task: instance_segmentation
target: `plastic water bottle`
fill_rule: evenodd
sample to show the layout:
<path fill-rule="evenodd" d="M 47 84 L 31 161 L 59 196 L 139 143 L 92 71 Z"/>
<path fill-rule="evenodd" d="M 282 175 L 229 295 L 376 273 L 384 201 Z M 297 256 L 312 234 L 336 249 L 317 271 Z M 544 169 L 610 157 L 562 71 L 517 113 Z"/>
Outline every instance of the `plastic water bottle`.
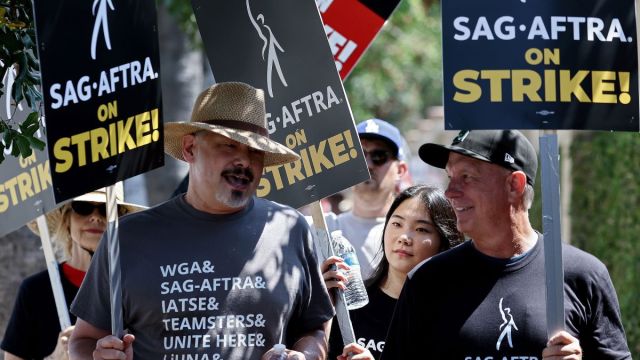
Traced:
<path fill-rule="evenodd" d="M 351 310 L 360 308 L 366 305 L 369 301 L 365 286 L 362 280 L 359 263 L 355 250 L 349 241 L 342 235 L 342 231 L 336 230 L 331 233 L 332 245 L 336 256 L 341 257 L 350 268 L 350 270 L 344 272 L 348 280 L 346 284 L 347 289 L 344 292 L 346 301 L 347 309 Z"/>
<path fill-rule="evenodd" d="M 284 344 L 278 343 L 279 344 L 275 344 L 272 348 L 272 350 L 274 350 L 272 354 L 269 358 L 269 360 L 285 360 L 289 357 L 288 356 L 285 351 L 286 350 L 286 346 Z"/>

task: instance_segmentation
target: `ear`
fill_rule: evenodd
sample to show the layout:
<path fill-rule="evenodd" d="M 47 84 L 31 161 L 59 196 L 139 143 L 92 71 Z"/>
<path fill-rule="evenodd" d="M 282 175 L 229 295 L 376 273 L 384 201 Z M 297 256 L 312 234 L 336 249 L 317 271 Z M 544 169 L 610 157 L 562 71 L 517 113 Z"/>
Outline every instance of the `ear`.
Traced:
<path fill-rule="evenodd" d="M 398 179 L 400 179 L 405 176 L 408 171 L 408 166 L 406 162 L 399 160 L 398 159 L 397 166 L 397 173 Z"/>
<path fill-rule="evenodd" d="M 196 136 L 193 134 L 187 134 L 182 137 L 182 155 L 186 162 L 189 163 L 193 163 L 195 158 L 194 153 L 194 149 L 196 140 Z"/>
<path fill-rule="evenodd" d="M 527 179 L 525 173 L 522 171 L 515 171 L 507 176 L 506 184 L 508 196 L 510 203 L 515 204 L 521 203 L 521 199 L 524 194 L 524 190 L 527 183 Z"/>
<path fill-rule="evenodd" d="M 396 166 L 396 176 L 397 174 L 395 185 L 395 193 L 396 195 L 400 193 L 403 189 L 403 185 L 402 181 L 403 177 L 407 174 L 408 170 L 408 165 L 403 161 L 398 160 Z"/>

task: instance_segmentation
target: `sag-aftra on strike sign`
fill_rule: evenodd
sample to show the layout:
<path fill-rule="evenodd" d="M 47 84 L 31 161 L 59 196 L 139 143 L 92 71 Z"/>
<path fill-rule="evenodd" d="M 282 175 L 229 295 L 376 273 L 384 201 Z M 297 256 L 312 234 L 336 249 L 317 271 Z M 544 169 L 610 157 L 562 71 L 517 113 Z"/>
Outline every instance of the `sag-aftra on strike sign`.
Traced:
<path fill-rule="evenodd" d="M 155 1 L 151 0 L 100 0 L 81 2 L 67 0 L 59 1 L 35 0 L 34 5 L 47 129 L 47 142 L 55 199 L 59 202 L 161 166 L 164 162 L 158 44 Z"/>
<path fill-rule="evenodd" d="M 454 0 L 443 3 L 443 33 L 445 108 L 445 120 L 447 129 L 577 129 L 638 131 L 638 72 L 634 0 L 606 1 L 602 0 L 532 1 L 508 2 L 493 0 L 480 2 Z"/>

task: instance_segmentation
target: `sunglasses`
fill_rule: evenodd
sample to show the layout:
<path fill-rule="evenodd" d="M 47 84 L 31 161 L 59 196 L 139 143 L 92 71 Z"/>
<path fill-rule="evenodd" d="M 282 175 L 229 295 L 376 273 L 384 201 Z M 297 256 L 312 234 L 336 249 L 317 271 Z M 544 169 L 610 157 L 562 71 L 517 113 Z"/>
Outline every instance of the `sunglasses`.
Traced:
<path fill-rule="evenodd" d="M 71 206 L 72 210 L 77 214 L 83 216 L 87 216 L 92 214 L 97 207 L 100 216 L 106 217 L 106 203 L 96 203 L 84 201 L 72 201 Z M 125 209 L 118 205 L 118 216 L 124 215 Z"/>
<path fill-rule="evenodd" d="M 366 159 L 367 155 L 368 156 L 373 164 L 377 166 L 380 166 L 386 163 L 392 156 L 390 152 L 386 150 L 379 149 L 375 149 L 370 151 L 363 150 Z"/>

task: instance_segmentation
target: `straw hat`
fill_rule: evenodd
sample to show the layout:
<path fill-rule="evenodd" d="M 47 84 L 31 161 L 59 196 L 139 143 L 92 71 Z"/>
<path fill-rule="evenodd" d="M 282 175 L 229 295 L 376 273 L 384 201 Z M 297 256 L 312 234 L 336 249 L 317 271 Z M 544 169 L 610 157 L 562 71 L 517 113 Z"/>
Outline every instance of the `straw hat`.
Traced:
<path fill-rule="evenodd" d="M 47 226 L 52 237 L 58 230 L 64 215 L 65 206 L 63 205 L 51 211 L 46 214 Z M 114 185 L 116 201 L 119 207 L 123 207 L 127 213 L 137 212 L 146 209 L 146 207 L 126 202 L 123 201 L 124 194 L 123 193 L 122 183 L 119 182 Z M 81 195 L 73 199 L 72 201 L 83 201 L 99 203 L 106 203 L 106 188 L 100 188 L 100 189 Z M 37 235 L 39 235 L 38 227 L 36 221 L 32 221 L 26 225 L 30 230 Z M 65 205 L 70 203 L 69 201 Z"/>
<path fill-rule="evenodd" d="M 182 155 L 182 136 L 202 130 L 210 131 L 246 145 L 252 148 L 265 152 L 264 166 L 278 165 L 298 160 L 299 156 L 286 146 L 269 139 L 266 127 L 264 92 L 249 85 L 238 82 L 228 82 L 215 84 L 207 89 L 198 96 L 195 102 L 192 113 L 191 120 L 187 122 L 173 122 L 164 124 L 165 152 L 177 159 L 185 161 Z"/>

